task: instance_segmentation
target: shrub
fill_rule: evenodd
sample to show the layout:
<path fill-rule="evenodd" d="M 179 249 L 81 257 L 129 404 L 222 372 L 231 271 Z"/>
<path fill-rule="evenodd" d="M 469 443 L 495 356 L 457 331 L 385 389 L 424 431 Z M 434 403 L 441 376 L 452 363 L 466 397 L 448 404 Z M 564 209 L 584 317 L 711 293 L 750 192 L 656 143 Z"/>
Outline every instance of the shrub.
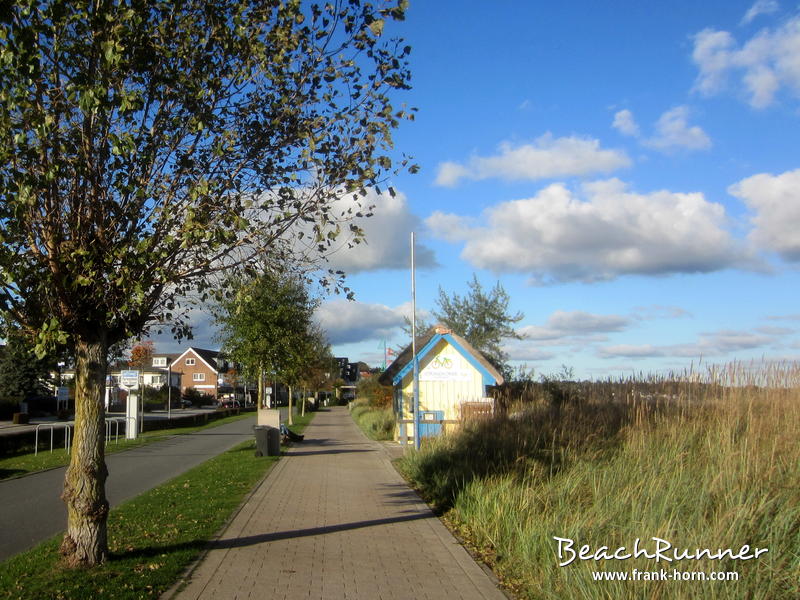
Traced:
<path fill-rule="evenodd" d="M 216 404 L 216 399 L 211 395 L 199 392 L 199 391 L 193 388 L 188 388 L 182 393 L 182 398 L 192 403 L 193 406 L 208 406 Z"/>
<path fill-rule="evenodd" d="M 377 408 L 387 408 L 392 406 L 393 390 L 391 386 L 382 385 L 378 380 L 377 376 L 373 376 L 360 379 L 357 385 L 356 394 L 358 399 L 366 400 L 370 406 Z"/>

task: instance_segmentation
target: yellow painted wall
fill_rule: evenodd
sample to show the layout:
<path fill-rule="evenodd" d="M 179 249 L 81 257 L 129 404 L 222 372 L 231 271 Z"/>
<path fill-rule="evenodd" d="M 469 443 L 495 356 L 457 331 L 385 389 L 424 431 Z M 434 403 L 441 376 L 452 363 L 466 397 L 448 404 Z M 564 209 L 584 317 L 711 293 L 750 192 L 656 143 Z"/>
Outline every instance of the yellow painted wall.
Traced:
<path fill-rule="evenodd" d="M 421 411 L 431 410 L 444 411 L 444 420 L 460 420 L 460 404 L 465 401 L 475 401 L 483 397 L 485 390 L 481 373 L 472 365 L 452 346 L 445 339 L 441 339 L 433 350 L 420 361 L 420 385 L 419 390 Z M 413 395 L 413 369 L 402 379 L 403 413 L 402 419 L 412 419 Z M 407 424 L 407 436 L 413 436 L 413 424 Z"/>

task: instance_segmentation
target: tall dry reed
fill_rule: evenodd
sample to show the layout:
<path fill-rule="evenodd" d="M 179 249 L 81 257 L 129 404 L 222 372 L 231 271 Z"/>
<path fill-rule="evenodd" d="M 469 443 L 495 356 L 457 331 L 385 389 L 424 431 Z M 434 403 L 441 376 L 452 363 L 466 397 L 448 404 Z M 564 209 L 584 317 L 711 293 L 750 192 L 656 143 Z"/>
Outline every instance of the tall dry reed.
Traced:
<path fill-rule="evenodd" d="M 800 598 L 800 367 L 791 363 L 738 364 L 692 369 L 680 374 L 583 383 L 558 382 L 536 387 L 526 403 L 512 405 L 504 416 L 490 422 L 471 424 L 456 434 L 443 437 L 404 459 L 401 469 L 491 564 L 507 585 L 523 598 Z M 686 549 L 740 549 L 744 545 L 769 549 L 757 559 L 655 561 L 644 558 L 623 560 L 578 560 L 560 567 L 555 537 L 574 540 L 576 546 L 631 548 L 637 538 L 652 549 L 654 536 Z M 594 581 L 600 572 L 661 572 L 662 567 L 671 573 L 735 573 L 739 581 Z"/>

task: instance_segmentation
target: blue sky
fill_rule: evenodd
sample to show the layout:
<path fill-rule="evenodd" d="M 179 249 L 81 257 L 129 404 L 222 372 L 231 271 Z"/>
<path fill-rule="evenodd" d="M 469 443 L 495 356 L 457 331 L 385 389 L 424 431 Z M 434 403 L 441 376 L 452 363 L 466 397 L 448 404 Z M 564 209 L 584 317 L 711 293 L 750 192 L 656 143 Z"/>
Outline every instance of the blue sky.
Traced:
<path fill-rule="evenodd" d="M 387 28 L 384 34 L 402 36 L 412 47 L 413 90 L 401 99 L 418 109 L 416 122 L 404 124 L 395 136 L 396 150 L 412 155 L 421 168 L 419 174 L 398 176 L 391 181 L 398 197 L 376 196 L 376 216 L 363 222 L 368 246 L 333 256 L 333 264 L 347 269 L 357 302 L 327 298 L 318 314 L 338 355 L 379 365 L 382 340 L 395 347 L 406 343 L 400 328 L 409 308 L 408 238 L 416 230 L 421 268 L 417 275 L 418 309 L 432 310 L 439 286 L 449 293 L 464 293 L 474 272 L 487 288 L 499 280 L 511 297 L 511 308 L 526 315 L 517 328 L 522 337 L 505 348 L 515 362 L 548 374 L 567 364 L 582 378 L 684 369 L 694 362 L 722 363 L 734 360 L 793 359 L 800 357 L 800 311 L 797 280 L 800 258 L 800 7 L 796 2 L 758 1 L 566 3 L 448 1 L 412 2 L 405 22 Z"/>

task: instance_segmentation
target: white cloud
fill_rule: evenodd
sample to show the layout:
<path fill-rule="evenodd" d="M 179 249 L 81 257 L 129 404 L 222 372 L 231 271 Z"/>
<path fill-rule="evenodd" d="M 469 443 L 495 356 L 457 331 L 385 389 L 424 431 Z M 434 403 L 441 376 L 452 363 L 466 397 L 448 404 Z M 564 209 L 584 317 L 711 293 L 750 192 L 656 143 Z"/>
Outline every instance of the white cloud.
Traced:
<path fill-rule="evenodd" d="M 751 220 L 754 227 L 748 238 L 759 247 L 778 253 L 784 260 L 796 262 L 800 261 L 800 169 L 777 175 L 763 173 L 749 177 L 729 187 L 729 193 L 743 200 L 755 213 Z"/>
<path fill-rule="evenodd" d="M 764 318 L 768 320 L 777 321 L 800 321 L 800 313 L 794 313 L 796 314 L 778 315 L 770 315 Z"/>
<path fill-rule="evenodd" d="M 754 20 L 757 16 L 769 14 L 773 13 L 779 10 L 779 3 L 775 0 L 757 0 L 746 13 L 742 19 L 741 24 L 748 24 Z"/>
<path fill-rule="evenodd" d="M 750 105 L 756 108 L 764 108 L 772 104 L 779 91 L 784 88 L 800 98 L 800 17 L 794 17 L 775 29 L 763 29 L 740 47 L 730 32 L 707 29 L 700 32 L 694 36 L 693 60 L 700 70 L 693 89 L 705 95 L 712 95 L 723 91 L 730 76 L 739 77 L 748 94 Z"/>
<path fill-rule="evenodd" d="M 369 189 L 366 196 L 357 203 L 349 194 L 342 197 L 334 204 L 332 212 L 338 216 L 350 211 L 354 214 L 368 205 L 375 205 L 372 216 L 360 218 L 356 217 L 351 221 L 363 229 L 366 237 L 365 242 L 349 247 L 345 241 L 329 256 L 330 267 L 341 269 L 350 274 L 381 269 L 408 269 L 410 261 L 409 241 L 411 232 L 420 228 L 421 219 L 409 211 L 405 195 L 398 191 L 393 198 L 387 191 L 379 194 L 373 189 Z M 415 259 L 418 267 L 423 268 L 437 265 L 433 251 L 423 244 L 417 243 Z"/>
<path fill-rule="evenodd" d="M 670 319 L 688 317 L 692 314 L 682 308 L 674 306 L 652 305 L 647 306 L 635 306 L 632 312 L 634 317 L 641 320 L 662 319 Z"/>
<path fill-rule="evenodd" d="M 468 217 L 464 217 L 440 211 L 434 211 L 425 221 L 426 226 L 438 236 L 450 242 L 456 242 L 469 236 L 471 228 L 474 227 L 475 221 Z"/>
<path fill-rule="evenodd" d="M 410 312 L 405 304 L 392 308 L 382 304 L 366 303 L 337 299 L 323 303 L 318 307 L 315 314 L 317 320 L 326 333 L 331 344 L 335 345 L 390 338 L 404 326 L 404 317 Z"/>
<path fill-rule="evenodd" d="M 685 106 L 678 106 L 663 113 L 655 125 L 655 135 L 648 139 L 641 141 L 644 145 L 662 151 L 669 151 L 677 149 L 696 150 L 704 150 L 711 147 L 711 141 L 707 134 L 698 126 L 692 126 L 688 125 L 689 109 Z"/>
<path fill-rule="evenodd" d="M 560 184 L 551 184 L 532 198 L 505 202 L 484 211 L 483 226 L 464 228 L 461 235 L 465 243 L 462 257 L 476 267 L 501 272 L 531 273 L 533 283 L 608 280 L 627 274 L 658 275 L 677 273 L 709 272 L 737 266 L 754 266 L 755 261 L 725 228 L 727 219 L 722 205 L 706 201 L 702 193 L 678 193 L 664 190 L 645 194 L 631 193 L 619 179 L 583 184 L 579 194 Z M 427 220 L 427 224 L 434 233 L 446 238 L 453 233 L 436 230 L 437 220 Z"/>
<path fill-rule="evenodd" d="M 632 111 L 625 109 L 615 113 L 612 126 L 624 135 L 634 137 L 639 137 L 640 133 L 639 127 L 635 120 Z"/>
<path fill-rule="evenodd" d="M 685 150 L 704 150 L 711 147 L 711 140 L 704 130 L 698 126 L 689 124 L 689 108 L 685 106 L 677 106 L 663 113 L 655 124 L 655 133 L 649 138 L 643 136 L 632 112 L 627 109 L 619 111 L 615 114 L 612 126 L 624 135 L 638 139 L 643 146 L 664 152 L 669 152 L 680 149 Z"/>
<path fill-rule="evenodd" d="M 437 177 L 435 181 L 436 184 L 441 186 L 450 187 L 455 186 L 461 179 L 470 177 L 470 173 L 468 169 L 456 163 L 450 162 L 444 162 L 439 165 Z"/>
<path fill-rule="evenodd" d="M 604 315 L 594 314 L 582 311 L 555 311 L 548 318 L 544 326 L 526 326 L 518 329 L 517 333 L 525 339 L 537 340 L 541 341 L 562 338 L 570 336 L 581 336 L 590 334 L 615 332 L 622 331 L 630 325 L 630 318 L 619 315 Z"/>
<path fill-rule="evenodd" d="M 746 331 L 724 330 L 713 332 L 701 333 L 697 341 L 693 343 L 657 346 L 648 344 L 644 345 L 628 345 L 624 344 L 602 347 L 598 349 L 598 356 L 605 358 L 617 358 L 621 357 L 632 358 L 667 357 L 697 358 L 726 355 L 732 353 L 770 347 L 781 340 L 788 333 L 783 330 L 766 331 L 762 330 L 755 332 Z"/>
<path fill-rule="evenodd" d="M 510 360 L 514 361 L 535 362 L 549 360 L 557 356 L 555 353 L 541 349 L 538 344 L 527 341 L 511 340 L 502 347 L 503 351 L 507 353 Z"/>
<path fill-rule="evenodd" d="M 509 181 L 528 180 L 585 175 L 593 173 L 608 172 L 630 166 L 631 161 L 623 151 L 602 149 L 599 140 L 575 136 L 555 138 L 548 133 L 538 138 L 534 143 L 514 147 L 509 143 L 500 144 L 498 155 L 485 157 L 475 156 L 471 157 L 466 165 L 450 162 L 441 163 L 435 183 L 442 186 L 454 186 L 463 179 L 481 180 L 491 178 L 497 178 Z"/>

